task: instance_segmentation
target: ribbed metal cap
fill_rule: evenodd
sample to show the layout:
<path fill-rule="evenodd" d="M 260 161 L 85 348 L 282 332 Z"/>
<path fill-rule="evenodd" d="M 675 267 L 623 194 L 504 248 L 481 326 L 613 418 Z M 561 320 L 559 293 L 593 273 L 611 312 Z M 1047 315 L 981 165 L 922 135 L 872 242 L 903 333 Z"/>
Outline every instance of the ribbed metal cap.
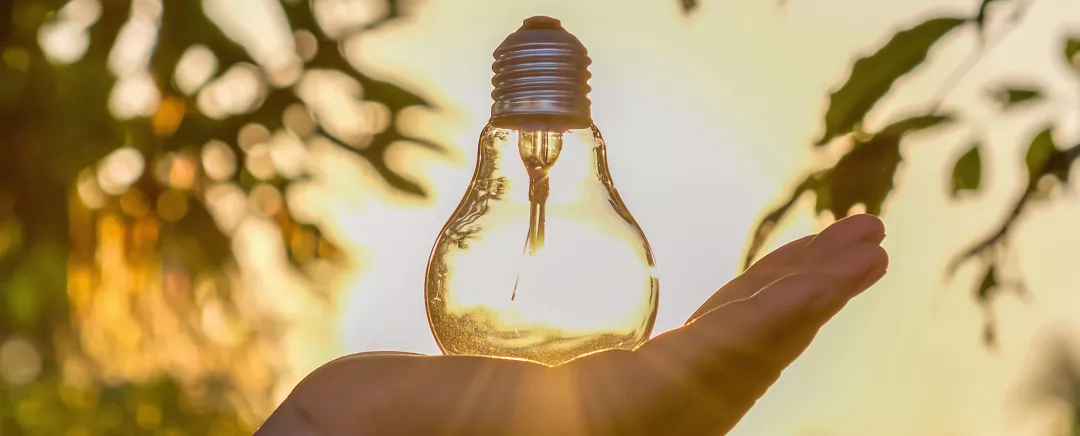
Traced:
<path fill-rule="evenodd" d="M 491 95 L 494 100 L 491 113 L 492 125 L 509 128 L 541 128 L 549 130 L 563 130 L 587 127 L 592 124 L 588 81 L 591 75 L 587 69 L 591 61 L 583 44 L 563 27 L 558 19 L 542 16 L 535 16 L 525 20 L 521 28 L 507 37 L 494 53 L 495 61 L 492 68 L 495 74 L 492 81 L 495 88 Z"/>

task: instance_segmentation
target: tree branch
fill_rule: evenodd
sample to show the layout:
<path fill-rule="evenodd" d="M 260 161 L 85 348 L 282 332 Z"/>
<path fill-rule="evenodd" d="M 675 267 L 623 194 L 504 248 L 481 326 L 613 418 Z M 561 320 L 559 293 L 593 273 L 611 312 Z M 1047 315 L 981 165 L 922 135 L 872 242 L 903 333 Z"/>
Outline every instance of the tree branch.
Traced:
<path fill-rule="evenodd" d="M 1019 218 L 1033 200 L 1037 198 L 1039 180 L 1046 176 L 1057 174 L 1061 172 L 1066 175 L 1072 163 L 1080 157 L 1080 143 L 1065 150 L 1056 151 L 1041 171 L 1032 175 L 1029 179 L 1023 194 L 1017 199 L 1008 215 L 995 231 L 963 252 L 960 256 L 951 261 L 946 271 L 950 277 L 964 262 L 978 256 L 1003 243 L 1016 224 Z"/>

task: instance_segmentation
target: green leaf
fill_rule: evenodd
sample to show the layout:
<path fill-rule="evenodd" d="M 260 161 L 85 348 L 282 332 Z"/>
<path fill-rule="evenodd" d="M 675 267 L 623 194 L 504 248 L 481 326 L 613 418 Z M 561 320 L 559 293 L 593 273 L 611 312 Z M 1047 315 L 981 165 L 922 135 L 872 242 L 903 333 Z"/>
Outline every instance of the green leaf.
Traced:
<path fill-rule="evenodd" d="M 1029 181 L 1034 184 L 1043 173 L 1044 169 L 1050 158 L 1057 149 L 1053 141 L 1051 129 L 1047 128 L 1037 134 L 1032 140 L 1028 148 L 1025 159 L 1027 169 L 1029 176 Z"/>
<path fill-rule="evenodd" d="M 993 291 L 997 289 L 998 283 L 995 265 L 990 265 L 987 270 L 981 283 L 977 291 L 977 298 L 982 303 L 987 303 L 992 295 Z"/>
<path fill-rule="evenodd" d="M 1070 178 L 1074 162 L 1080 157 L 1077 153 L 1055 150 L 1048 162 L 1044 172 L 1051 175 L 1061 182 L 1062 186 L 1069 190 Z"/>
<path fill-rule="evenodd" d="M 995 292 L 999 290 L 999 282 L 997 276 L 997 272 L 996 265 L 990 264 L 987 268 L 982 281 L 981 281 L 976 293 L 976 297 L 979 303 L 984 306 L 988 305 Z M 997 335 L 995 325 L 992 319 L 984 321 L 983 332 L 983 338 L 984 344 L 991 346 L 996 344 Z"/>
<path fill-rule="evenodd" d="M 831 203 L 827 206 L 837 218 L 845 217 L 852 207 L 859 203 L 865 205 L 867 213 L 876 215 L 881 213 L 884 201 L 893 188 L 895 174 L 901 159 L 899 148 L 901 135 L 877 135 L 859 144 L 840 159 L 830 172 L 826 185 L 830 192 Z"/>
<path fill-rule="evenodd" d="M 894 187 L 894 177 L 901 160 L 900 143 L 905 135 L 949 122 L 953 119 L 950 115 L 930 114 L 910 117 L 893 123 L 884 128 L 878 133 L 856 143 L 853 149 L 843 156 L 831 170 L 827 179 L 818 190 L 819 194 L 827 188 L 828 194 L 819 196 L 818 210 L 828 208 L 837 218 L 846 216 L 852 207 L 858 204 L 863 204 L 869 214 L 880 214 L 887 197 Z M 827 200 L 828 204 L 821 203 L 822 197 Z"/>
<path fill-rule="evenodd" d="M 1038 89 L 1033 87 L 1019 86 L 1003 86 L 1005 87 L 995 88 L 988 91 L 991 96 L 1003 109 L 1009 109 L 1021 103 L 1041 100 L 1044 94 Z"/>
<path fill-rule="evenodd" d="M 981 183 L 981 170 L 982 165 L 980 151 L 980 145 L 977 143 L 971 145 L 970 149 L 958 159 L 954 166 L 952 177 L 952 194 L 955 198 L 961 191 L 977 191 Z"/>
<path fill-rule="evenodd" d="M 910 117 L 893 123 L 867 139 L 861 140 L 831 168 L 813 173 L 790 192 L 786 201 L 768 213 L 759 223 L 753 235 L 751 243 L 744 261 L 744 269 L 750 265 L 777 225 L 788 213 L 795 203 L 807 192 L 815 193 L 815 214 L 830 210 L 837 219 L 846 216 L 855 204 L 865 204 L 867 213 L 880 214 L 884 203 L 894 186 L 893 180 L 901 160 L 899 145 L 904 135 L 943 124 L 953 119 L 951 115 L 931 114 Z"/>
<path fill-rule="evenodd" d="M 1065 61 L 1068 64 L 1072 67 L 1074 71 L 1080 73 L 1080 58 L 1077 56 L 1080 51 L 1080 35 L 1076 36 L 1069 36 L 1066 40 L 1063 52 Z"/>
<path fill-rule="evenodd" d="M 825 117 L 825 133 L 815 143 L 819 146 L 824 145 L 834 138 L 851 132 L 854 128 L 888 91 L 898 79 L 911 71 L 925 60 L 931 47 L 945 35 L 967 21 L 967 19 L 946 17 L 931 19 L 913 27 L 896 33 L 887 43 L 873 54 L 859 59 L 855 62 L 847 82 L 830 95 L 830 102 Z"/>
<path fill-rule="evenodd" d="M 897 121 L 883 128 L 877 135 L 900 136 L 920 130 L 922 130 L 937 126 L 944 123 L 953 122 L 954 118 L 951 114 L 930 114 L 924 115 L 916 116 Z"/>
<path fill-rule="evenodd" d="M 831 209 L 832 199 L 831 192 L 828 184 L 823 183 L 816 187 L 814 191 L 815 195 L 815 213 L 819 215 L 822 213 Z"/>
<path fill-rule="evenodd" d="M 364 90 L 364 95 L 366 99 L 377 101 L 386 104 L 389 109 L 396 115 L 400 110 L 413 106 L 432 107 L 431 103 L 419 95 L 397 85 L 392 83 L 376 79 L 356 71 L 351 71 L 356 79 L 360 82 Z"/>

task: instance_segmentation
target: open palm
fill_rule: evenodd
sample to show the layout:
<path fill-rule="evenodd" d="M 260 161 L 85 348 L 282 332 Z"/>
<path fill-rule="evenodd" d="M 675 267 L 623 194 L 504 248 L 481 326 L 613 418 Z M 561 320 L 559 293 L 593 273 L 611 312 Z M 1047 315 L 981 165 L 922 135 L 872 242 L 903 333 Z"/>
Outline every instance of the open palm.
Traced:
<path fill-rule="evenodd" d="M 727 433 L 778 378 L 782 370 L 806 349 L 819 329 L 852 298 L 884 276 L 889 259 L 880 245 L 885 236 L 882 222 L 871 215 L 858 215 L 838 221 L 819 234 L 793 241 L 768 255 L 718 291 L 682 327 L 657 336 L 634 351 L 613 350 L 592 354 L 553 368 L 525 361 L 463 356 L 428 356 L 391 352 L 362 353 L 333 360 L 306 377 L 260 429 L 255 436 L 410 435 L 714 435 Z"/>

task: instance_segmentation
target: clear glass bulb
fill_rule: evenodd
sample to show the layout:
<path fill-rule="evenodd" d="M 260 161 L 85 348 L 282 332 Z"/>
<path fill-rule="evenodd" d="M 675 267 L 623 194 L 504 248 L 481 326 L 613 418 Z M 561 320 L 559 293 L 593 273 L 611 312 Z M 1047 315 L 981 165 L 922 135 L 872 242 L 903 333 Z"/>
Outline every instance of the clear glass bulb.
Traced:
<path fill-rule="evenodd" d="M 425 287 L 427 312 L 433 334 L 444 353 L 525 359 L 555 366 L 585 354 L 608 349 L 634 349 L 650 337 L 658 304 L 658 286 L 652 251 L 644 235 L 616 191 L 608 171 L 605 145 L 596 126 L 558 131 L 496 127 L 496 123 L 487 125 L 480 139 L 476 169 L 468 190 L 436 241 L 429 260 Z"/>

